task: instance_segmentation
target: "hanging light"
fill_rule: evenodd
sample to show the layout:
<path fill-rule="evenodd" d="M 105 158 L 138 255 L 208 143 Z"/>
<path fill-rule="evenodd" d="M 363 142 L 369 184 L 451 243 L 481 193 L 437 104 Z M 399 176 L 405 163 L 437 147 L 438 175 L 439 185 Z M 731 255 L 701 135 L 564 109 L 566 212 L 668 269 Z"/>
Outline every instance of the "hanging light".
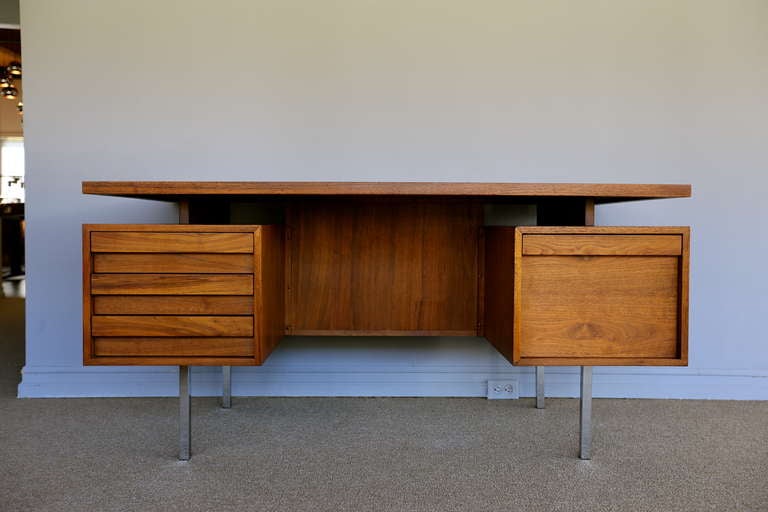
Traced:
<path fill-rule="evenodd" d="M 19 101 L 17 105 L 17 110 L 20 115 L 23 115 L 23 102 Z"/>
<path fill-rule="evenodd" d="M 7 69 L 8 74 L 14 77 L 20 78 L 22 74 L 22 67 L 21 62 L 17 61 L 13 61 L 8 64 Z"/>
<path fill-rule="evenodd" d="M 12 86 L 7 86 L 9 87 L 5 87 L 0 90 L 0 94 L 1 94 L 3 98 L 10 100 L 15 100 L 18 96 L 18 89 Z"/>
<path fill-rule="evenodd" d="M 4 77 L 0 77 L 0 89 L 2 89 L 8 87 L 12 87 L 13 79 L 7 76 L 2 76 Z"/>

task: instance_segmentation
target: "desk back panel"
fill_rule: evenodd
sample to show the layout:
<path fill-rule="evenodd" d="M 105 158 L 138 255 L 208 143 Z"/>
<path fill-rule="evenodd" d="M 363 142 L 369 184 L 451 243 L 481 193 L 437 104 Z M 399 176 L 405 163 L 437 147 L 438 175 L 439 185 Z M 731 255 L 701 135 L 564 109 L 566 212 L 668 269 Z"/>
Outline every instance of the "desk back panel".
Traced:
<path fill-rule="evenodd" d="M 338 200 L 339 199 L 311 199 L 290 205 L 288 209 L 286 333 L 297 335 L 432 335 L 477 336 L 479 327 L 480 239 L 482 220 L 482 205 L 472 200 L 450 199 L 413 199 L 379 198 Z"/>

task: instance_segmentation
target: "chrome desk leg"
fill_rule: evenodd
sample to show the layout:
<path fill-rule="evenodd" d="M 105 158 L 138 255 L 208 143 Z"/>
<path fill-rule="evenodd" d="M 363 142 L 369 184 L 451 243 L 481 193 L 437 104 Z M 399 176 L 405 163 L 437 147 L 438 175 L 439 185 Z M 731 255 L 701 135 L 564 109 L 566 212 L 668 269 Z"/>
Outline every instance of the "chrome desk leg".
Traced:
<path fill-rule="evenodd" d="M 190 390 L 190 375 L 188 366 L 179 366 L 179 461 L 187 461 L 190 459 L 191 445 L 191 413 Z"/>
<path fill-rule="evenodd" d="M 221 403 L 221 408 L 231 408 L 231 366 L 222 366 L 222 377 L 223 381 Z"/>
<path fill-rule="evenodd" d="M 581 366 L 580 393 L 580 447 L 579 458 L 583 460 L 587 460 L 591 459 L 591 451 L 592 435 L 591 426 L 592 404 L 592 366 Z"/>
<path fill-rule="evenodd" d="M 535 369 L 536 391 L 536 408 L 541 409 L 545 408 L 545 399 L 544 376 L 544 366 L 536 366 Z"/>

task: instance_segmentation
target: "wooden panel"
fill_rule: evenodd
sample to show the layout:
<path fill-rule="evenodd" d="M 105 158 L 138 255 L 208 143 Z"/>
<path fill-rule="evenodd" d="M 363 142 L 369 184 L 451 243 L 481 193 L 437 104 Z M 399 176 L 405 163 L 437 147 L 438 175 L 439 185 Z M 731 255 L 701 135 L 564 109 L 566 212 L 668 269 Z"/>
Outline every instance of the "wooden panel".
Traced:
<path fill-rule="evenodd" d="M 263 363 L 271 353 L 285 334 L 285 245 L 284 230 L 282 226 L 270 225 L 262 228 L 258 235 L 258 250 L 254 257 L 258 259 L 255 264 L 257 270 L 254 277 L 255 289 L 254 315 L 256 319 L 257 337 L 257 359 L 259 364 Z"/>
<path fill-rule="evenodd" d="M 678 356 L 678 257 L 572 257 L 525 257 L 522 263 L 520 345 L 520 357 L 649 357 L 672 358 Z"/>
<path fill-rule="evenodd" d="M 678 310 L 679 320 L 678 324 L 680 341 L 680 352 L 679 357 L 682 363 L 687 365 L 688 361 L 688 342 L 689 320 L 689 298 L 690 258 L 690 229 L 687 228 L 682 231 L 682 240 L 683 252 L 680 261 L 679 269 L 680 273 L 679 288 L 679 292 L 680 300 L 678 306 Z"/>
<path fill-rule="evenodd" d="M 93 313 L 97 315 L 253 315 L 253 296 L 141 296 L 105 295 L 93 297 Z"/>
<path fill-rule="evenodd" d="M 287 291 L 287 332 L 327 332 L 452 331 L 477 332 L 478 246 L 482 212 L 479 204 L 468 201 L 389 200 L 365 201 L 348 200 L 343 202 L 315 200 L 294 205 L 289 214 L 290 264 Z"/>
<path fill-rule="evenodd" d="M 253 337 L 199 338 L 122 338 L 98 337 L 94 339 L 96 356 L 111 356 L 176 357 L 180 356 L 191 357 L 253 357 L 254 353 Z"/>
<path fill-rule="evenodd" d="M 485 308 L 484 335 L 494 346 L 497 350 L 509 360 L 513 360 L 513 320 L 514 298 L 514 227 L 486 227 L 485 232 L 485 291 L 484 296 Z"/>
<path fill-rule="evenodd" d="M 83 301 L 82 317 L 83 333 L 83 360 L 84 364 L 91 364 L 94 357 L 94 348 L 91 333 L 92 303 L 91 285 L 92 265 L 92 261 L 90 249 L 90 229 L 88 225 L 82 225 L 82 279 Z"/>
<path fill-rule="evenodd" d="M 647 256 L 679 256 L 682 251 L 682 240 L 680 235 L 621 235 L 617 234 L 612 236 L 598 235 L 524 235 L 522 255 L 624 255 Z"/>
<path fill-rule="evenodd" d="M 253 233 L 206 233 L 202 232 L 190 233 L 144 232 L 99 231 L 91 233 L 91 251 L 95 253 L 101 252 L 114 253 L 253 253 Z"/>
<path fill-rule="evenodd" d="M 91 278 L 91 294 L 96 295 L 253 295 L 253 275 L 160 274 L 93 274 Z"/>
<path fill-rule="evenodd" d="M 93 272 L 98 273 L 223 273 L 253 273 L 253 257 L 248 254 L 143 254 L 99 253 L 93 255 Z"/>
<path fill-rule="evenodd" d="M 207 337 L 228 336 L 236 337 L 253 336 L 253 318 L 245 316 L 115 316 L 109 315 L 101 316 L 97 315 L 92 317 L 92 335 L 97 337 L 102 336 L 129 337 L 188 337 L 203 336 Z"/>
<path fill-rule="evenodd" d="M 579 197 L 594 198 L 597 203 L 652 198 L 691 197 L 691 186 L 679 184 L 589 184 L 567 183 L 452 183 L 402 182 L 192 182 L 146 181 L 121 182 L 87 181 L 82 184 L 83 193 L 104 195 L 151 198 L 178 201 L 180 197 L 201 196 L 308 196 L 439 196 L 494 197 Z"/>

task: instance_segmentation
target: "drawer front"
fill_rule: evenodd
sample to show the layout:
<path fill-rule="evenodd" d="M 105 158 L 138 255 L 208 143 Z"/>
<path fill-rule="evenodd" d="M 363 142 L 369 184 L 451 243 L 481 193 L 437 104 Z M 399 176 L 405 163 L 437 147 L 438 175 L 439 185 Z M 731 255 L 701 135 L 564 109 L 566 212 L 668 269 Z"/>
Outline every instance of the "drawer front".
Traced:
<path fill-rule="evenodd" d="M 92 314 L 97 315 L 226 315 L 249 315 L 253 314 L 254 303 L 253 296 L 150 296 L 101 295 L 92 297 Z"/>
<path fill-rule="evenodd" d="M 586 255 L 601 256 L 680 256 L 682 252 L 682 235 L 642 235 L 636 234 L 594 235 L 580 234 L 566 235 L 548 234 L 523 236 L 522 256 L 553 256 L 557 255 L 570 256 Z"/>
<path fill-rule="evenodd" d="M 254 253 L 254 235 L 250 233 L 209 233 L 205 232 L 183 233 L 155 232 L 122 232 L 101 231 L 91 233 L 91 251 L 97 253 Z"/>
<path fill-rule="evenodd" d="M 571 228 L 527 227 L 517 229 L 515 235 L 514 360 L 516 364 L 542 365 L 687 365 L 688 254 L 688 228 Z"/>
<path fill-rule="evenodd" d="M 99 225 L 84 227 L 84 361 L 91 364 L 255 364 L 258 325 L 254 295 L 259 264 L 260 226 L 203 226 Z"/>
<path fill-rule="evenodd" d="M 138 337 L 94 337 L 94 351 L 96 356 L 105 357 L 254 357 L 254 347 L 252 338 L 248 337 L 208 338 L 186 338 L 182 337 L 166 338 Z"/>
<path fill-rule="evenodd" d="M 254 273 L 254 264 L 252 254 L 213 254 L 201 253 L 167 254 L 98 253 L 93 255 L 93 272 L 98 273 L 198 273 L 224 274 L 243 273 L 250 274 Z"/>
<path fill-rule="evenodd" d="M 91 294 L 96 295 L 240 295 L 253 295 L 253 274 L 226 275 L 191 274 L 98 274 L 94 273 L 91 278 Z"/>
<path fill-rule="evenodd" d="M 147 315 L 94 315 L 92 322 L 92 336 L 141 337 L 234 337 L 253 336 L 253 316 L 181 316 L 163 315 L 159 316 Z"/>

